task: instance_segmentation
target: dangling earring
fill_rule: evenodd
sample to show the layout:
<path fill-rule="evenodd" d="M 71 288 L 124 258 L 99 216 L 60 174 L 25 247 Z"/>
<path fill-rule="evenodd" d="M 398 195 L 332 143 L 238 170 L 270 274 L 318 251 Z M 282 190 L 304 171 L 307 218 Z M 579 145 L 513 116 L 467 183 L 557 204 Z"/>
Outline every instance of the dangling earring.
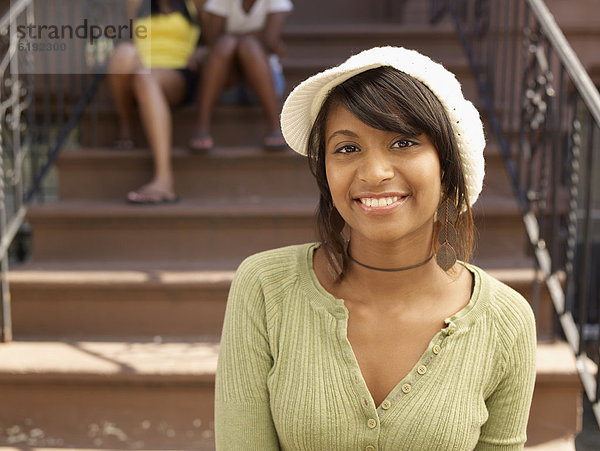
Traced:
<path fill-rule="evenodd" d="M 458 217 L 458 213 L 455 205 L 448 197 L 438 206 L 437 217 L 442 225 L 438 236 L 438 240 L 441 245 L 436 254 L 436 261 L 441 268 L 446 271 L 453 267 L 457 259 L 456 248 L 458 239 L 456 230 L 454 226 Z"/>

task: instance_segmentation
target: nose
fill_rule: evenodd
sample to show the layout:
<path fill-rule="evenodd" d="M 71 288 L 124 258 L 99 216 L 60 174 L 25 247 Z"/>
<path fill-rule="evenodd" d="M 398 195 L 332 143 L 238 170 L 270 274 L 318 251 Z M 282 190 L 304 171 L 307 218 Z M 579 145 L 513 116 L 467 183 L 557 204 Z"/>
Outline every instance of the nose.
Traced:
<path fill-rule="evenodd" d="M 394 177 L 394 168 L 389 155 L 386 151 L 379 150 L 366 151 L 359 167 L 359 179 L 372 185 L 377 185 Z"/>

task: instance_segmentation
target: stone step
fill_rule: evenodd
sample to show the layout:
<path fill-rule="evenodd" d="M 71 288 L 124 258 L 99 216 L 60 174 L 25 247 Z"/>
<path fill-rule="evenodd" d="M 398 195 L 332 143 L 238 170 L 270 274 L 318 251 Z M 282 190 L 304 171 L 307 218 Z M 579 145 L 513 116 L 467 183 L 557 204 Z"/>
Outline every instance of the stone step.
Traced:
<path fill-rule="evenodd" d="M 146 447 L 154 449 L 203 450 L 213 449 L 213 388 L 218 348 L 217 343 L 179 342 L 152 343 L 144 342 L 110 342 L 59 341 L 55 342 L 15 342 L 0 346 L 0 399 L 12 408 L 0 410 L 0 446 L 28 447 L 137 449 Z M 539 446 L 551 441 L 572 437 L 578 430 L 578 411 L 581 401 L 581 388 L 572 354 L 564 343 L 538 344 L 537 361 L 537 378 L 528 430 L 528 445 Z"/>
<path fill-rule="evenodd" d="M 214 379 L 218 346 L 216 342 L 174 342 L 164 343 L 119 341 L 113 342 L 66 341 L 62 342 L 14 342 L 0 346 L 0 397 L 9 409 L 0 409 L 0 445 L 24 446 L 45 446 L 77 448 L 176 449 L 214 449 L 213 427 Z"/>
<path fill-rule="evenodd" d="M 269 153 L 257 147 L 231 148 L 216 148 L 204 154 L 190 153 L 187 149 L 177 148 L 173 150 L 173 163 L 177 194 L 184 199 L 218 199 L 235 201 L 243 198 L 263 201 L 267 199 L 292 199 L 298 197 L 318 199 L 317 185 L 308 167 L 307 159 L 290 150 Z M 152 160 L 150 151 L 146 149 L 124 150 L 83 148 L 62 151 L 57 163 L 59 186 L 59 199 L 67 201 L 80 200 L 123 200 L 126 193 L 148 181 L 152 175 Z M 512 196 L 512 190 L 500 154 L 490 146 L 486 153 L 486 194 L 496 196 Z"/>
<path fill-rule="evenodd" d="M 33 257 L 35 261 L 73 261 L 88 260 L 113 261 L 117 259 L 146 261 L 156 260 L 212 261 L 215 268 L 221 268 L 219 261 L 231 261 L 265 249 L 315 240 L 314 225 L 315 198 L 299 197 L 295 199 L 264 202 L 242 199 L 238 201 L 183 201 L 175 205 L 152 206 L 129 205 L 123 202 L 101 202 L 75 201 L 41 205 L 30 208 L 27 217 L 33 231 Z M 507 197 L 483 197 L 474 207 L 479 246 L 475 254 L 476 258 L 495 258 L 516 264 L 524 252 L 525 236 L 521 218 L 514 199 Z"/>
<path fill-rule="evenodd" d="M 16 340 L 58 340 L 66 338 L 95 339 L 109 339 L 115 336 L 138 340 L 183 338 L 196 339 L 220 336 L 227 297 L 234 271 L 177 270 L 167 262 L 154 266 L 117 262 L 112 264 L 89 264 L 84 270 L 79 266 L 68 267 L 56 264 L 28 265 L 13 269 L 9 275 L 12 301 L 13 332 Z M 517 290 L 531 302 L 533 289 L 534 272 L 530 269 L 487 269 L 490 274 Z M 538 303 L 536 315 L 539 340 L 549 341 L 554 335 L 553 310 L 548 294 L 544 291 Z"/>

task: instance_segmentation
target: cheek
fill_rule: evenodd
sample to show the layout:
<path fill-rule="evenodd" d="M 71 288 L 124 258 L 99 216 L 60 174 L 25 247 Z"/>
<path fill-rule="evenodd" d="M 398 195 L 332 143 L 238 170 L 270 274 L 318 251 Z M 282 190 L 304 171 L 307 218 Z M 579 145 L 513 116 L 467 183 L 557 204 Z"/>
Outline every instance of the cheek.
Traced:
<path fill-rule="evenodd" d="M 345 198 L 348 191 L 349 186 L 346 182 L 346 178 L 343 172 L 338 167 L 334 167 L 330 165 L 326 165 L 326 176 L 329 187 L 330 192 L 333 199 L 334 203 L 339 204 L 343 198 Z"/>
<path fill-rule="evenodd" d="M 427 158 L 411 168 L 409 172 L 413 177 L 414 182 L 421 188 L 415 191 L 425 194 L 428 199 L 430 199 L 432 203 L 438 203 L 441 195 L 441 168 L 437 158 Z"/>

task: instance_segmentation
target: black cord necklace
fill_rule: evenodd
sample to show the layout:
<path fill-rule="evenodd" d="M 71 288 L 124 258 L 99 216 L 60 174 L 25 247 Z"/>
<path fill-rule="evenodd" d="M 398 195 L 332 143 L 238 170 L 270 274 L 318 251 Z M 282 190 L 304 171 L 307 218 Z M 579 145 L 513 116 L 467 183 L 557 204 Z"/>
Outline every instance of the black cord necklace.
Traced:
<path fill-rule="evenodd" d="M 360 262 L 353 257 L 350 252 L 350 247 L 348 243 L 346 251 L 348 257 L 355 263 L 365 268 L 378 271 L 389 272 L 395 272 L 407 270 L 416 268 L 424 265 L 430 261 L 433 257 L 432 253 L 428 258 L 421 262 L 416 264 L 404 267 L 396 268 L 380 268 L 367 265 Z"/>

